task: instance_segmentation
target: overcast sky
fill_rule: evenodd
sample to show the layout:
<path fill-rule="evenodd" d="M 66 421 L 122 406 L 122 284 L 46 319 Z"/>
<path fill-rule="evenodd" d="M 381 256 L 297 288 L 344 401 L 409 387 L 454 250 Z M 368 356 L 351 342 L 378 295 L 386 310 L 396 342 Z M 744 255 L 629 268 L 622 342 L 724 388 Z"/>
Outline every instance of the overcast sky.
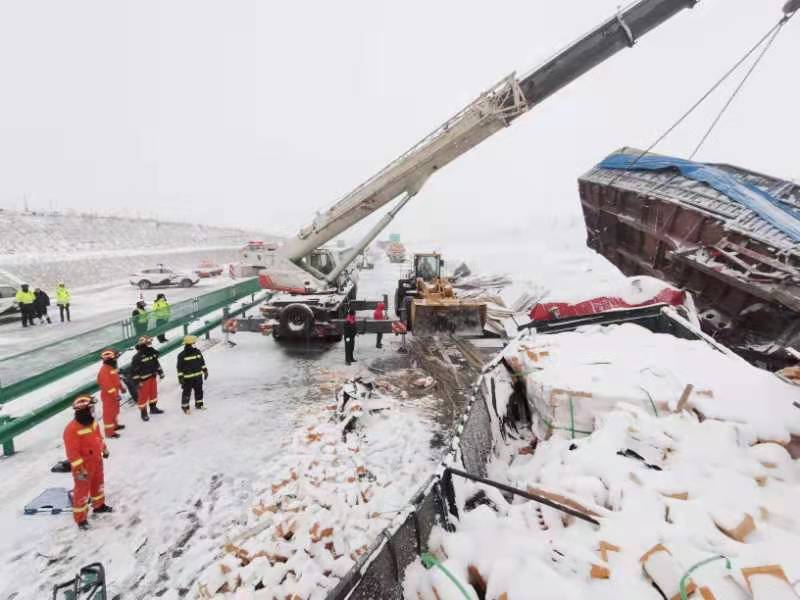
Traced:
<path fill-rule="evenodd" d="M 258 2 L 254 0 L 144 0 L 128 1 L 0 0 L 0 207 L 51 208 L 139 214 L 292 233 L 462 107 L 486 87 L 515 70 L 522 74 L 615 12 L 620 0 L 508 0 L 502 3 L 453 0 Z M 412 239 L 441 234 L 469 239 L 524 226 L 535 232 L 538 214 L 580 215 L 576 178 L 612 150 L 624 145 L 646 146 L 777 20 L 784 0 L 702 0 L 694 10 L 686 11 L 555 96 L 433 177 L 391 228 Z M 800 17 L 791 22 L 698 159 L 733 163 L 786 178 L 800 178 L 800 77 Z M 727 96 L 724 92 L 657 150 L 686 156 Z"/>

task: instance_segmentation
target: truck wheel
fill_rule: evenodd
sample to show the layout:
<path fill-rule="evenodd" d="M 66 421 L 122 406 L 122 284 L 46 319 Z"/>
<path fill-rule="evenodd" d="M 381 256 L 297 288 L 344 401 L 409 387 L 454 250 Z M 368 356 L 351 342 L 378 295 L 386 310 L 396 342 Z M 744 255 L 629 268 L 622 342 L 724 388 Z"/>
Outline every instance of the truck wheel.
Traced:
<path fill-rule="evenodd" d="M 180 283 L 180 287 L 187 288 L 192 286 L 193 282 L 189 279 L 182 279 Z"/>
<path fill-rule="evenodd" d="M 151 282 L 147 280 L 140 280 L 138 283 L 138 287 L 141 289 L 147 289 L 151 288 Z"/>
<path fill-rule="evenodd" d="M 314 325 L 315 319 L 312 310 L 305 304 L 296 303 L 286 306 L 281 312 L 279 320 L 280 337 L 305 338 L 310 337 Z"/>

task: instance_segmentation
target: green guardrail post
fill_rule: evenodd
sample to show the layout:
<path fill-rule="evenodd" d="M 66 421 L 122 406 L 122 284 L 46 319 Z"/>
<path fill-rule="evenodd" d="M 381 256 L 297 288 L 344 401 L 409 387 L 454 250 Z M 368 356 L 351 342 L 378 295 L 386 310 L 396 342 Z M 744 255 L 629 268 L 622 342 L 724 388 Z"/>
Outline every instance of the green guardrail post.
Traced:
<path fill-rule="evenodd" d="M 3 451 L 4 456 L 10 456 L 15 453 L 14 442 L 13 438 L 10 438 L 3 441 L 2 445 Z M 0 426 L 4 425 L 12 421 L 14 419 L 6 415 L 0 415 Z"/>
<path fill-rule="evenodd" d="M 183 333 L 184 337 L 188 335 L 189 333 L 189 325 L 188 323 L 184 323 L 183 326 Z"/>
<path fill-rule="evenodd" d="M 210 329 L 206 329 L 205 334 L 205 339 L 208 340 L 210 339 Z M 204 321 L 204 324 L 207 328 L 210 322 L 210 321 Z"/>

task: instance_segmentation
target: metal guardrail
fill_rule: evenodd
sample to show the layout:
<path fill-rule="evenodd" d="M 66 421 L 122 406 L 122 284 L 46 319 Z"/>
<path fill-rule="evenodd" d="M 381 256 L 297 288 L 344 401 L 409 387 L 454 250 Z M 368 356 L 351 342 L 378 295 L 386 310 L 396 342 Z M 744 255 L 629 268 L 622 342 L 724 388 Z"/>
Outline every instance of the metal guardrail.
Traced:
<path fill-rule="evenodd" d="M 99 352 L 106 348 L 114 348 L 120 351 L 132 347 L 140 335 L 158 335 L 176 327 L 184 326 L 204 315 L 224 307 L 248 295 L 254 294 L 261 289 L 255 277 L 194 298 L 179 302 L 171 306 L 168 314 L 161 315 L 151 312 L 146 323 L 135 322 L 132 317 L 25 352 L 0 360 L 0 405 L 80 370 L 95 362 Z"/>
<path fill-rule="evenodd" d="M 14 438 L 61 412 L 70 406 L 75 397 L 85 394 L 92 394 L 99 390 L 95 380 L 75 388 L 62 396 L 40 407 L 21 417 L 13 418 L 6 416 L 0 418 L 0 443 L 3 448 L 3 454 L 8 456 L 14 453 Z M 217 318 L 190 332 L 194 335 L 203 335 L 222 325 L 225 320 L 242 314 L 265 299 L 265 295 L 260 295 L 238 309 L 228 312 Z M 159 347 L 162 356 L 183 346 L 182 338 L 178 337 Z M 94 353 L 92 361 L 97 362 L 99 358 Z"/>

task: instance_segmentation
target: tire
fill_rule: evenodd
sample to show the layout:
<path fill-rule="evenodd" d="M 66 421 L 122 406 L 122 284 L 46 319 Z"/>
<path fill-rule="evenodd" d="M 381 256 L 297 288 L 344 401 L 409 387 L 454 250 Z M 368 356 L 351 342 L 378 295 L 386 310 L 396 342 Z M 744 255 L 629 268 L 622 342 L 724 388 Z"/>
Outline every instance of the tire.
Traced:
<path fill-rule="evenodd" d="M 150 281 L 145 279 L 138 281 L 138 285 L 139 289 L 150 289 L 152 285 Z"/>
<path fill-rule="evenodd" d="M 185 288 L 191 287 L 194 283 L 189 279 L 182 279 L 180 283 L 180 287 Z"/>
<path fill-rule="evenodd" d="M 280 314 L 279 323 L 280 337 L 285 338 L 308 338 L 313 330 L 315 319 L 311 308 L 304 304 L 296 303 L 284 307 Z"/>

